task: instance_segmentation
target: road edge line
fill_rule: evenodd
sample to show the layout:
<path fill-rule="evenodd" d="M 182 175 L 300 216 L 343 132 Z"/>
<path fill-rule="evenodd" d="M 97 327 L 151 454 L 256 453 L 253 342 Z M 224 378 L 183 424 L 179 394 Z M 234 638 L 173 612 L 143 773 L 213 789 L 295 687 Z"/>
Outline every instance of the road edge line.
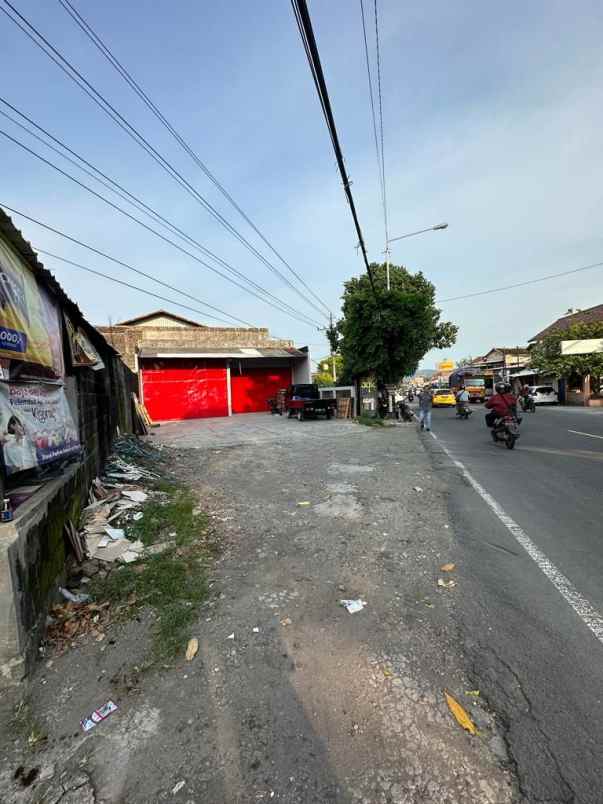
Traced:
<path fill-rule="evenodd" d="M 491 510 L 562 596 L 598 640 L 603 644 L 603 618 L 583 595 L 576 588 L 572 583 L 548 558 L 534 543 L 520 525 L 511 517 L 505 511 L 492 495 L 474 478 L 461 461 L 457 460 L 440 439 L 431 431 L 431 436 Z"/>

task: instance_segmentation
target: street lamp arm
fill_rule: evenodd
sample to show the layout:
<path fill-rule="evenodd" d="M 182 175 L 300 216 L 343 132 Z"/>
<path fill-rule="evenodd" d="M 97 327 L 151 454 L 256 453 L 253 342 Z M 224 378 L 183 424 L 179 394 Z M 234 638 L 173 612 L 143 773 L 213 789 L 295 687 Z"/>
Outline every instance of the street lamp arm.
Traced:
<path fill-rule="evenodd" d="M 406 234 L 401 236 L 388 239 L 387 242 L 388 244 L 394 242 L 410 237 L 414 236 L 431 231 L 442 230 L 448 228 L 448 223 L 442 223 L 427 228 Z"/>

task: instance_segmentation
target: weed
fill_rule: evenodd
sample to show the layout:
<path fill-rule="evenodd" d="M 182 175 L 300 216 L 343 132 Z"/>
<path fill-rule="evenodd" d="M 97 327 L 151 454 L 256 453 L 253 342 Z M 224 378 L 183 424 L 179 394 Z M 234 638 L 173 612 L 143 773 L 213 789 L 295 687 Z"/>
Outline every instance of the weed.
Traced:
<path fill-rule="evenodd" d="M 22 699 L 15 708 L 14 715 L 11 722 L 11 726 L 15 734 L 27 739 L 29 747 L 33 749 L 40 743 L 47 739 L 47 734 L 42 728 L 36 720 L 32 712 L 30 703 L 27 699 Z"/>
<path fill-rule="evenodd" d="M 385 426 L 384 421 L 380 418 L 374 418 L 364 414 L 354 420 L 359 424 L 371 427 L 381 427 Z"/>
<path fill-rule="evenodd" d="M 179 652 L 187 640 L 188 628 L 196 620 L 198 607 L 208 594 L 206 569 L 209 558 L 203 543 L 198 542 L 178 547 L 174 547 L 156 555 L 128 564 L 116 569 L 103 579 L 93 579 L 89 589 L 95 598 L 111 601 L 125 617 L 146 606 L 153 607 L 158 619 L 153 629 L 153 645 L 156 658 L 165 658 Z M 151 544 L 154 540 L 152 532 L 148 531 Z"/>
<path fill-rule="evenodd" d="M 133 522 L 128 528 L 128 536 L 134 540 L 140 539 L 146 547 L 155 542 L 171 539 L 169 534 L 176 533 L 175 539 L 176 545 L 181 546 L 195 542 L 202 537 L 207 528 L 208 522 L 207 516 L 203 513 L 195 511 L 197 502 L 191 491 L 177 487 L 172 484 L 162 483 L 161 490 L 167 499 L 151 499 L 142 508 L 143 516 L 140 520 Z"/>

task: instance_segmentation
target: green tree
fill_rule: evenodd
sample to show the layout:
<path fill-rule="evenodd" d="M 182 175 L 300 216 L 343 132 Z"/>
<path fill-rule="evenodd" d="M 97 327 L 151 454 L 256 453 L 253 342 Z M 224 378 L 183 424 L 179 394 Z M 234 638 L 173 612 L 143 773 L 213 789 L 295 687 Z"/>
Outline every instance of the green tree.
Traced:
<path fill-rule="evenodd" d="M 341 355 L 337 355 L 325 357 L 318 361 L 318 368 L 317 372 L 313 374 L 313 381 L 320 386 L 331 386 L 335 384 L 341 384 L 341 380 L 343 373 L 343 359 Z M 336 380 L 334 384 L 333 377 L 332 371 L 334 361 Z"/>
<path fill-rule="evenodd" d="M 561 356 L 561 340 L 577 340 L 597 338 L 603 338 L 603 322 L 589 324 L 574 324 L 569 329 L 552 333 L 546 336 L 530 349 L 530 364 L 542 374 L 550 374 L 570 380 L 575 380 L 586 375 L 591 375 L 592 388 L 595 393 L 599 393 L 601 389 L 601 377 L 603 377 L 603 353 Z"/>
<path fill-rule="evenodd" d="M 457 361 L 457 367 L 461 368 L 461 367 L 469 365 L 473 362 L 474 358 L 472 356 L 468 356 L 462 358 Z"/>
<path fill-rule="evenodd" d="M 351 376 L 363 376 L 370 372 L 374 374 L 378 382 L 395 383 L 415 372 L 421 359 L 432 348 L 448 348 L 455 343 L 458 328 L 453 322 L 440 322 L 440 311 L 435 305 L 435 287 L 419 272 L 414 275 L 401 266 L 390 265 L 391 291 L 386 290 L 385 265 L 372 264 L 377 299 L 371 289 L 367 274 L 350 279 L 344 286 L 343 305 L 343 318 L 337 323 L 341 336 L 340 349 L 343 359 L 345 373 Z"/>

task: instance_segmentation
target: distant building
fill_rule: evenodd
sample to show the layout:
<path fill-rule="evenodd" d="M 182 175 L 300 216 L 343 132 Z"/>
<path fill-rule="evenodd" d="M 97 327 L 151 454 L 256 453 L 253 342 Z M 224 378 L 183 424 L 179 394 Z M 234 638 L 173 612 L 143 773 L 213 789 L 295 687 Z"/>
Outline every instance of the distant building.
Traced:
<path fill-rule="evenodd" d="M 139 393 L 152 419 L 158 421 L 225 416 L 240 413 L 267 411 L 267 399 L 293 382 L 310 382 L 310 361 L 307 347 L 295 348 L 292 341 L 272 338 L 266 328 L 241 328 L 211 327 L 163 310 L 157 310 L 110 326 L 98 326 L 99 330 L 139 377 Z"/>

